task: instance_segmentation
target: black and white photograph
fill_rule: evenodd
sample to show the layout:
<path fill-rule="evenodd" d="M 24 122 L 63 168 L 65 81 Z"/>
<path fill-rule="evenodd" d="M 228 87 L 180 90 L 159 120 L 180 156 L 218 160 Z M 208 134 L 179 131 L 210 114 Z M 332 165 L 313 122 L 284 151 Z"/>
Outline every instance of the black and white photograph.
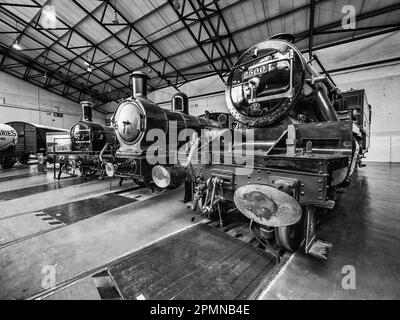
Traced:
<path fill-rule="evenodd" d="M 240 316 L 253 320 L 273 300 L 400 300 L 400 0 L 0 0 L 0 300 L 130 300 L 138 318 Z"/>

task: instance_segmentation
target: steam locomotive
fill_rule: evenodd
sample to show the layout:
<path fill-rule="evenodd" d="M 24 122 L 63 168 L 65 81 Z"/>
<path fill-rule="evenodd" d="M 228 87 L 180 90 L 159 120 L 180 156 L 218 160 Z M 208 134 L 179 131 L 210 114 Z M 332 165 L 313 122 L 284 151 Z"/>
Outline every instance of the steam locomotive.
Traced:
<path fill-rule="evenodd" d="M 166 186 L 173 187 L 179 185 L 185 178 L 185 170 L 178 166 L 179 151 L 190 141 L 190 136 L 193 132 L 198 133 L 203 129 L 222 126 L 217 121 L 205 118 L 195 117 L 188 114 L 188 99 L 186 95 L 180 92 L 175 94 L 172 99 L 172 111 L 164 109 L 147 99 L 147 75 L 142 72 L 133 72 L 131 76 L 133 85 L 133 96 L 122 101 L 118 106 L 111 120 L 113 126 L 120 145 L 119 149 L 107 156 L 103 157 L 106 164 L 107 175 L 111 177 L 115 176 L 120 178 L 120 184 L 125 179 L 131 179 L 139 185 L 152 186 L 155 178 L 158 182 L 158 186 L 163 187 L 162 183 L 157 177 L 165 171 L 174 170 L 174 179 L 169 181 Z M 162 172 L 153 173 L 153 168 L 159 163 L 163 164 Z M 184 133 L 187 128 L 187 133 L 178 139 L 177 133 Z M 107 150 L 108 145 L 103 149 Z"/>
<path fill-rule="evenodd" d="M 315 224 L 317 215 L 334 208 L 337 189 L 349 185 L 353 173 L 368 150 L 371 115 L 364 91 L 340 92 L 329 74 L 320 74 L 293 44 L 293 39 L 286 35 L 273 38 L 255 45 L 243 53 L 231 69 L 226 82 L 226 101 L 228 109 L 236 121 L 235 130 L 214 129 L 209 142 L 218 146 L 207 151 L 209 162 L 193 161 L 188 167 L 185 182 L 185 198 L 191 211 L 199 210 L 211 218 L 219 219 L 222 225 L 226 216 L 235 211 L 242 213 L 250 222 L 250 228 L 264 246 L 273 250 L 281 248 L 294 252 L 303 244 L 306 253 L 326 260 L 332 245 L 328 242 L 317 239 Z M 164 174 L 159 180 L 166 186 L 174 173 L 158 167 L 158 171 Z M 313 59 L 324 70 L 318 58 L 314 55 Z M 193 142 L 193 149 L 199 146 Z"/>
<path fill-rule="evenodd" d="M 93 103 L 89 101 L 82 101 L 82 120 L 74 124 L 70 130 L 70 146 L 69 150 L 55 150 L 49 154 L 50 156 L 59 158 L 53 162 L 60 162 L 60 169 L 58 175 L 59 179 L 62 173 L 69 174 L 74 174 L 77 169 L 85 176 L 91 176 L 103 172 L 103 163 L 101 159 L 104 154 L 103 150 L 106 145 L 109 149 L 111 153 L 113 149 L 118 149 L 118 142 L 113 128 L 99 123 L 93 122 Z"/>

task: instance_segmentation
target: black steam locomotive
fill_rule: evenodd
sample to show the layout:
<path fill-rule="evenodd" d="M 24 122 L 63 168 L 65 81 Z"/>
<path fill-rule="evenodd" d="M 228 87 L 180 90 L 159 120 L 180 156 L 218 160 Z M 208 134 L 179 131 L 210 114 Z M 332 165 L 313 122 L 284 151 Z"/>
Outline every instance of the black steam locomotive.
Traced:
<path fill-rule="evenodd" d="M 179 162 L 180 149 L 190 142 L 190 136 L 193 132 L 198 133 L 203 129 L 221 126 L 218 122 L 210 119 L 195 117 L 188 114 L 188 97 L 183 93 L 176 93 L 172 99 L 172 111 L 164 109 L 147 99 L 147 74 L 140 72 L 133 72 L 131 76 L 133 80 L 133 97 L 126 99 L 119 104 L 111 120 L 120 144 L 119 149 L 112 153 L 112 156 L 105 156 L 107 176 L 120 178 L 120 184 L 125 179 L 131 179 L 139 185 L 151 186 L 154 179 L 165 174 L 170 169 L 174 170 L 174 180 L 167 181 L 170 187 L 178 185 L 185 177 L 185 170 L 175 166 Z M 154 167 L 159 164 L 163 164 L 159 172 L 152 173 Z M 189 130 L 180 138 L 176 135 L 185 131 L 185 128 Z M 159 187 L 163 187 L 163 183 L 158 183 Z"/>
<path fill-rule="evenodd" d="M 363 91 L 341 93 L 329 75 L 318 73 L 289 39 L 272 38 L 248 49 L 238 60 L 230 71 L 226 84 L 226 101 L 229 111 L 236 121 L 235 130 L 212 129 L 209 143 L 220 142 L 207 151 L 209 155 L 207 163 L 192 161 L 188 167 L 185 183 L 185 195 L 189 207 L 194 211 L 198 209 L 211 218 L 218 218 L 223 224 L 223 218 L 237 209 L 249 219 L 251 229 L 266 247 L 283 248 L 295 252 L 303 242 L 306 253 L 325 259 L 331 248 L 330 243 L 317 239 L 315 228 L 316 215 L 334 207 L 336 190 L 348 185 L 353 174 L 369 146 L 370 107 L 367 102 Z M 118 121 L 119 138 L 130 132 L 137 132 L 129 137 L 134 141 L 140 131 L 126 131 L 125 118 Z M 162 184 L 167 185 L 174 173 L 164 171 L 164 181 L 160 178 Z M 153 124 L 151 116 L 143 121 L 148 125 Z M 139 128 L 142 123 L 138 122 L 134 128 Z"/>
<path fill-rule="evenodd" d="M 77 169 L 85 176 L 91 176 L 97 174 L 102 174 L 104 171 L 102 156 L 109 152 L 102 151 L 106 146 L 110 153 L 119 146 L 114 129 L 110 127 L 94 122 L 92 117 L 93 107 L 93 103 L 88 101 L 82 101 L 82 120 L 73 125 L 70 131 L 70 149 L 65 151 L 55 151 L 50 153 L 50 156 L 59 158 L 53 162 L 60 162 L 60 169 L 58 175 L 59 179 L 62 173 L 69 174 L 74 174 Z"/>

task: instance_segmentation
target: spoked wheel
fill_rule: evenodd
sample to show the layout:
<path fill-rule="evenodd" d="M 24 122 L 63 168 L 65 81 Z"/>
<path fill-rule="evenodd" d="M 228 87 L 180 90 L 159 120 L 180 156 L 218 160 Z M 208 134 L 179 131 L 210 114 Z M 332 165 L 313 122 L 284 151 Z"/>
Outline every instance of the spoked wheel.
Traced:
<path fill-rule="evenodd" d="M 5 158 L 0 164 L 0 166 L 4 169 L 10 169 L 14 166 L 15 162 L 14 159 L 10 158 Z"/>
<path fill-rule="evenodd" d="M 306 226 L 305 222 L 306 222 L 304 208 L 302 216 L 299 222 L 292 226 L 278 227 L 275 228 L 275 239 L 278 246 L 283 248 L 289 251 L 294 252 L 299 248 L 305 236 Z"/>

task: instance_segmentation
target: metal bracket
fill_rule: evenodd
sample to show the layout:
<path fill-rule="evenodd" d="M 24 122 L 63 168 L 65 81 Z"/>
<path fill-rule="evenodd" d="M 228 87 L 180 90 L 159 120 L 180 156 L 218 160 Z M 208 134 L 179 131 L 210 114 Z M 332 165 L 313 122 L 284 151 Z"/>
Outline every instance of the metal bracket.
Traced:
<path fill-rule="evenodd" d="M 296 142 L 297 144 L 296 135 L 296 129 L 294 125 L 289 125 L 287 131 L 287 135 L 286 144 L 287 150 L 286 155 L 289 156 L 295 156 L 296 152 Z"/>
<path fill-rule="evenodd" d="M 271 183 L 271 185 L 279 190 L 284 192 L 290 195 L 297 200 L 298 200 L 299 194 L 299 187 L 298 189 L 299 184 L 298 180 L 284 177 L 275 176 L 271 176 L 272 185 Z"/>
<path fill-rule="evenodd" d="M 222 214 L 220 206 L 220 202 L 224 201 L 225 199 L 223 195 L 223 190 L 222 186 L 223 182 L 223 179 L 219 177 L 212 177 L 207 182 L 207 191 L 205 199 L 204 204 L 201 211 L 209 216 L 213 214 L 217 209 L 218 213 L 220 222 L 220 227 L 223 227 Z M 221 195 L 217 194 L 217 189 L 220 189 Z"/>
<path fill-rule="evenodd" d="M 321 240 L 316 238 L 315 221 L 315 207 L 308 204 L 306 212 L 307 224 L 306 237 L 305 252 L 320 259 L 326 260 L 329 253 L 332 248 L 332 244 Z"/>
<path fill-rule="evenodd" d="M 211 175 L 214 177 L 223 179 L 222 183 L 229 188 L 230 191 L 234 191 L 234 172 L 229 170 L 213 169 L 211 171 Z"/>

